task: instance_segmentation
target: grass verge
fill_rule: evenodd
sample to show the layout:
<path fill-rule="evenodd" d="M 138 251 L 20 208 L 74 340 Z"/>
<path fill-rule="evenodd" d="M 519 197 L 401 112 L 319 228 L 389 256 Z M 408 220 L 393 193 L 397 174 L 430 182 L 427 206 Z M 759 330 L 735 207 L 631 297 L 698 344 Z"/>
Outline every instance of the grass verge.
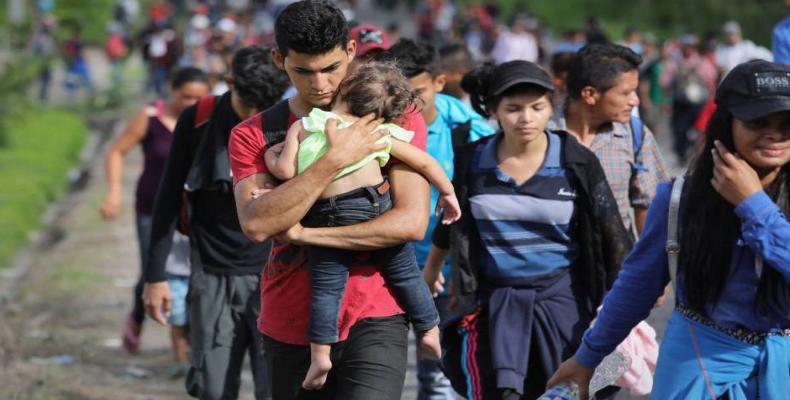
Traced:
<path fill-rule="evenodd" d="M 9 265 L 12 256 L 18 249 L 29 241 L 29 233 L 41 226 L 41 215 L 47 205 L 65 191 L 68 185 L 68 172 L 78 159 L 86 138 L 87 128 L 81 117 L 64 111 L 26 109 L 7 116 L 3 122 L 3 136 L 0 141 L 0 207 L 0 268 Z"/>

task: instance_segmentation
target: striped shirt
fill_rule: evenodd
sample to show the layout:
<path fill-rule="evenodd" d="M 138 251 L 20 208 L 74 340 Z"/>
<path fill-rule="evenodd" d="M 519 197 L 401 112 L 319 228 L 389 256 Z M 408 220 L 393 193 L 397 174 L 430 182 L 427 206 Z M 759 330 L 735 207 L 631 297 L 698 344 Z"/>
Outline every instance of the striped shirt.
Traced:
<path fill-rule="evenodd" d="M 574 200 L 577 195 L 573 185 L 573 176 L 571 172 L 563 168 L 561 162 L 561 138 L 557 135 L 548 131 L 548 146 L 544 163 L 534 176 L 519 185 L 498 167 L 496 147 L 503 134 L 479 148 L 472 161 L 470 195 L 471 212 L 477 226 L 482 242 L 481 272 L 490 284 L 511 286 L 530 283 L 536 278 L 570 266 L 576 259 L 578 249 L 572 239 L 571 230 L 574 213 Z"/>
<path fill-rule="evenodd" d="M 632 129 L 629 124 L 617 123 L 610 123 L 601 127 L 594 137 L 589 149 L 596 155 L 602 166 L 617 203 L 625 228 L 636 232 L 631 215 L 631 208 L 638 208 L 647 209 L 656 192 L 656 188 L 659 183 L 669 180 L 664 163 L 654 136 L 647 126 L 643 126 L 643 136 L 642 147 L 637 160 L 635 160 Z M 551 129 L 565 130 L 565 119 L 561 117 L 553 121 L 550 125 Z M 645 166 L 644 170 L 635 171 L 631 168 L 635 161 Z"/>

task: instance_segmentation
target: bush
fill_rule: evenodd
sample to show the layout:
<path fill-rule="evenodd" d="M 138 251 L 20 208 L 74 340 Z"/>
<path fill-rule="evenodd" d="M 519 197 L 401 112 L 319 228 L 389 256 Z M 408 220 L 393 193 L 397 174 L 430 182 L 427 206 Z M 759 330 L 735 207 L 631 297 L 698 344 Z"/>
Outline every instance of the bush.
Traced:
<path fill-rule="evenodd" d="M 3 189 L 0 193 L 0 241 L 0 267 L 8 265 L 10 258 L 17 249 L 27 243 L 29 233 L 41 226 L 41 214 L 47 205 L 65 191 L 68 184 L 67 171 L 78 159 L 86 137 L 86 126 L 80 117 L 61 111 L 49 111 L 29 110 L 14 114 L 4 121 L 6 143 L 0 147 L 0 179 Z"/>
<path fill-rule="evenodd" d="M 103 44 L 106 38 L 106 23 L 113 20 L 114 0 L 58 0 L 56 4 L 55 14 L 62 25 L 61 28 L 67 28 L 70 23 L 77 23 L 82 27 L 83 39 L 87 44 L 99 45 Z M 65 39 L 68 35 L 68 29 L 62 29 L 61 36 Z"/>
<path fill-rule="evenodd" d="M 563 0 L 541 1 L 511 0 L 499 0 L 492 2 L 498 6 L 506 17 L 519 10 L 530 12 L 541 19 L 556 32 L 563 29 L 573 28 L 580 29 L 586 17 L 591 15 L 598 17 L 604 28 L 613 40 L 621 39 L 626 26 L 633 25 L 644 32 L 652 31 L 664 39 L 687 31 L 694 32 L 701 35 L 709 31 L 719 33 L 726 20 L 737 20 L 743 28 L 744 37 L 761 45 L 770 47 L 771 33 L 774 25 L 787 16 L 790 10 L 782 1 L 772 0 L 754 0 L 750 1 L 736 0 L 633 0 L 629 1 L 615 0 Z M 483 0 L 460 0 L 459 4 L 478 3 L 491 3 Z"/>

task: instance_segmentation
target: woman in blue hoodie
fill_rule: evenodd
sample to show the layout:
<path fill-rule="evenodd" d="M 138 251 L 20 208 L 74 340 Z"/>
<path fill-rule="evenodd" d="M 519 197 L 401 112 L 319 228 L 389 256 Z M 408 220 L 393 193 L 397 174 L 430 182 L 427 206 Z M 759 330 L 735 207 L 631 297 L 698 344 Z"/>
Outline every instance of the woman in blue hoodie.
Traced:
<path fill-rule="evenodd" d="M 660 351 L 652 399 L 790 399 L 790 224 L 787 217 L 790 207 L 790 67 L 762 61 L 753 61 L 736 66 L 719 85 L 716 97 L 718 107 L 707 128 L 705 148 L 694 164 L 684 184 L 676 181 L 679 196 L 676 229 L 668 224 L 672 184 L 663 184 L 649 210 L 645 230 L 626 262 L 593 327 L 585 333 L 582 345 L 572 358 L 565 362 L 550 380 L 549 386 L 571 380 L 580 386 L 580 398 L 585 398 L 593 370 L 649 311 L 672 275 L 677 292 L 677 304 L 668 324 Z M 679 239 L 675 247 L 670 239 L 676 234 Z"/>

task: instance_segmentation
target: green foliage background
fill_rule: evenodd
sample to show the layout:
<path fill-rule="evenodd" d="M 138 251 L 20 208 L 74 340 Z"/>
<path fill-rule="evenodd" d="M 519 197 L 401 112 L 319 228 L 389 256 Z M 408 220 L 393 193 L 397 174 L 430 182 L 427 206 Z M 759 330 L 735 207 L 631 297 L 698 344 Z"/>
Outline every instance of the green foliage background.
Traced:
<path fill-rule="evenodd" d="M 42 213 L 48 203 L 54 200 L 67 188 L 68 182 L 67 172 L 76 162 L 83 147 L 86 136 L 86 127 L 81 116 L 65 111 L 24 108 L 3 116 L 4 141 L 0 146 L 0 178 L 3 188 L 0 193 L 0 267 L 7 265 L 14 252 L 28 241 L 28 233 L 40 226 Z"/>
<path fill-rule="evenodd" d="M 665 38 L 688 31 L 703 34 L 709 31 L 718 32 L 725 21 L 736 20 L 741 24 L 745 37 L 759 44 L 769 47 L 773 26 L 785 17 L 790 16 L 790 7 L 786 6 L 783 0 L 510 0 L 486 1 L 462 0 L 458 3 L 493 3 L 499 5 L 504 15 L 508 15 L 517 10 L 526 11 L 539 17 L 550 29 L 580 28 L 588 15 L 597 16 L 613 39 L 620 39 L 625 28 L 632 25 L 644 31 L 654 32 L 661 38 Z"/>
<path fill-rule="evenodd" d="M 106 37 L 106 22 L 113 20 L 114 0 L 56 0 L 56 7 L 54 13 L 63 28 L 65 23 L 72 22 L 78 23 L 82 28 L 83 37 L 86 42 L 93 44 L 99 44 L 103 43 Z M 64 37 L 67 33 L 62 30 L 60 34 Z"/>

